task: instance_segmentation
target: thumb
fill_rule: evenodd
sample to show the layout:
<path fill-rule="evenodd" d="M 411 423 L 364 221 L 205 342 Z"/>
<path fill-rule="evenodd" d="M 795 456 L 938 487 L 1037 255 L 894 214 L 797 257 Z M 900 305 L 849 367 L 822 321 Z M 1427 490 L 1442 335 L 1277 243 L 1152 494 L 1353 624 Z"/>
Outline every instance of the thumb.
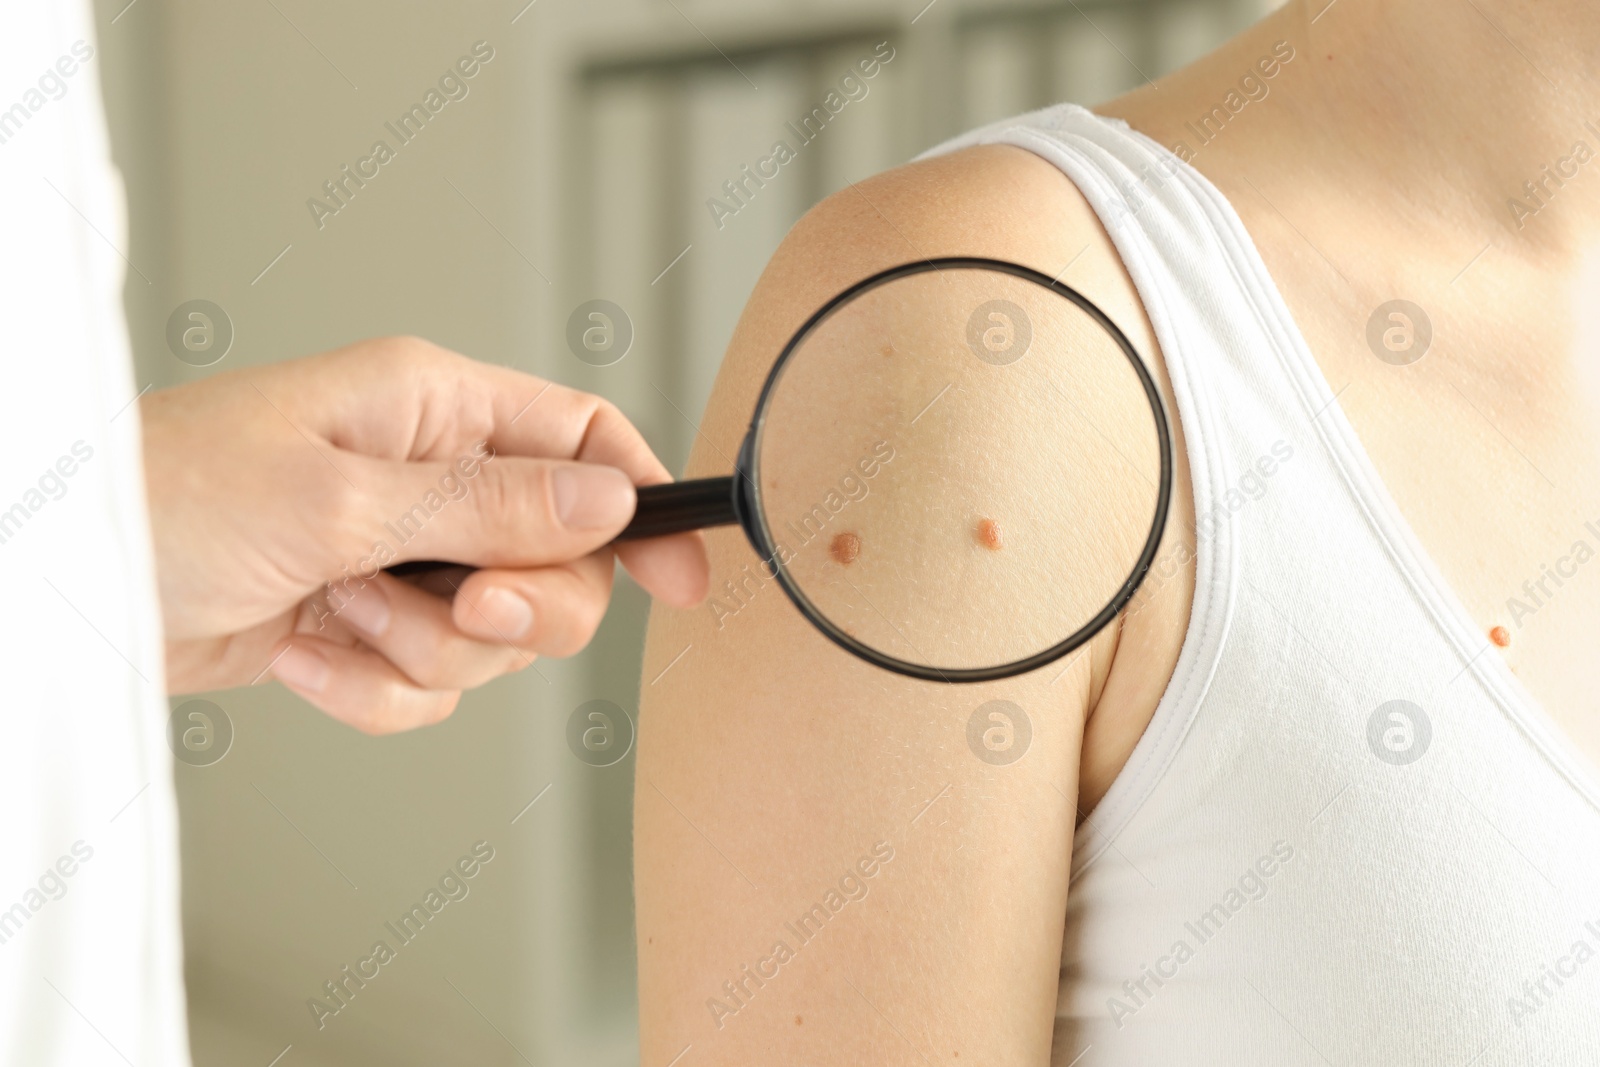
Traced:
<path fill-rule="evenodd" d="M 479 465 L 471 477 L 449 463 L 392 463 L 382 500 L 383 538 L 395 551 L 391 562 L 431 559 L 484 567 L 523 567 L 551 565 L 580 558 L 607 544 L 631 519 L 636 505 L 635 487 L 623 471 L 606 465 L 499 455 Z"/>

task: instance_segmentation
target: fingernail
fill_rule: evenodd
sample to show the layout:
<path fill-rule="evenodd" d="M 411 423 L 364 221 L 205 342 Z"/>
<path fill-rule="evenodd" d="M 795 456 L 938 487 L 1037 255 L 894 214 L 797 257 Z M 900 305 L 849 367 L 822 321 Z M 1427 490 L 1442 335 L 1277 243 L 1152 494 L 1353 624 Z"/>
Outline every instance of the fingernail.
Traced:
<path fill-rule="evenodd" d="M 298 646 L 292 645 L 275 660 L 272 666 L 273 674 L 286 684 L 299 689 L 314 693 L 321 692 L 331 676 L 331 669 L 325 658 L 318 653 Z"/>
<path fill-rule="evenodd" d="M 391 616 L 391 609 L 385 593 L 376 583 L 363 586 L 349 599 L 335 609 L 335 615 L 363 633 L 373 637 L 381 636 L 387 629 Z"/>
<path fill-rule="evenodd" d="M 635 491 L 628 477 L 618 469 L 601 465 L 576 464 L 557 469 L 552 478 L 552 488 L 557 516 L 564 525 L 572 529 L 591 529 L 622 524 L 632 515 L 635 505 Z"/>
<path fill-rule="evenodd" d="M 494 638 L 505 640 L 516 640 L 526 635 L 532 627 L 534 616 L 532 606 L 522 597 L 502 587 L 492 587 L 480 595 L 474 605 L 482 621 L 486 622 L 492 631 Z"/>

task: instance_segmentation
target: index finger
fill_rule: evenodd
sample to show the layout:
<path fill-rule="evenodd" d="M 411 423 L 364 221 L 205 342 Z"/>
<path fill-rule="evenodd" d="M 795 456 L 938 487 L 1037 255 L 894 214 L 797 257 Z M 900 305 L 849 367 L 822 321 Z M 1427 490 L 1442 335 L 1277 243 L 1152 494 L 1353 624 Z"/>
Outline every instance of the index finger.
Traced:
<path fill-rule="evenodd" d="M 625 471 L 636 485 L 655 485 L 673 480 L 635 426 L 613 404 L 601 397 L 502 366 L 478 364 L 492 389 L 494 426 L 488 440 L 498 453 L 545 458 L 567 458 L 613 466 Z"/>
<path fill-rule="evenodd" d="M 497 453 L 550 457 L 559 456 L 620 468 L 638 486 L 663 484 L 674 480 L 637 429 L 614 404 L 600 397 L 502 367 L 483 367 L 493 381 L 494 429 L 488 440 Z M 617 545 L 616 552 L 625 569 L 652 595 L 674 606 L 689 607 L 702 601 L 709 586 L 709 564 L 702 536 L 697 532 L 686 533 Z"/>

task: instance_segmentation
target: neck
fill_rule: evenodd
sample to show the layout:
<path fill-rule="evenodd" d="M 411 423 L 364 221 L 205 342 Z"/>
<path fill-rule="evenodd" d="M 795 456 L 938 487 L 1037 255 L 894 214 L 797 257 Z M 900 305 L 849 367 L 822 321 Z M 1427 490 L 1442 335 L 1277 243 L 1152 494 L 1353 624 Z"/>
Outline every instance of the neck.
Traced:
<path fill-rule="evenodd" d="M 1578 251 L 1600 239 L 1600 83 L 1590 58 L 1600 50 L 1600 17 L 1586 0 L 1336 0 L 1295 0 L 1209 58 L 1125 99 L 1146 117 L 1166 116 L 1178 123 L 1172 135 L 1152 128 L 1151 133 L 1172 146 L 1278 41 L 1287 41 L 1296 55 L 1266 86 L 1269 95 L 1249 103 L 1236 122 L 1195 151 L 1195 162 L 1204 171 L 1234 172 L 1260 184 L 1312 172 L 1320 186 L 1359 191 L 1374 205 L 1394 204 L 1414 227 L 1446 225 L 1500 245 L 1515 237 L 1529 256 Z"/>

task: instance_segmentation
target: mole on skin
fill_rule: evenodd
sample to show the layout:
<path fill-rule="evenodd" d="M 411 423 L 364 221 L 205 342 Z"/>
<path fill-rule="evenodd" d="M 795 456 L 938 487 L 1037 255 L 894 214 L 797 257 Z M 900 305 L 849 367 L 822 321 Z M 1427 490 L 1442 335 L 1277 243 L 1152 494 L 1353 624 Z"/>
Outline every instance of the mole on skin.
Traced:
<path fill-rule="evenodd" d="M 979 544 L 992 551 L 1000 550 L 1004 545 L 1003 531 L 998 522 L 989 518 L 984 518 L 977 525 L 975 533 Z"/>
<path fill-rule="evenodd" d="M 833 538 L 830 545 L 830 554 L 835 561 L 842 565 L 848 565 L 852 563 L 859 557 L 861 549 L 861 540 L 858 535 L 852 532 L 843 532 Z"/>
<path fill-rule="evenodd" d="M 1504 648 L 1509 646 L 1511 642 L 1511 636 L 1508 630 L 1502 626 L 1497 626 L 1491 629 L 1489 635 L 1492 642 L 1499 647 Z"/>

